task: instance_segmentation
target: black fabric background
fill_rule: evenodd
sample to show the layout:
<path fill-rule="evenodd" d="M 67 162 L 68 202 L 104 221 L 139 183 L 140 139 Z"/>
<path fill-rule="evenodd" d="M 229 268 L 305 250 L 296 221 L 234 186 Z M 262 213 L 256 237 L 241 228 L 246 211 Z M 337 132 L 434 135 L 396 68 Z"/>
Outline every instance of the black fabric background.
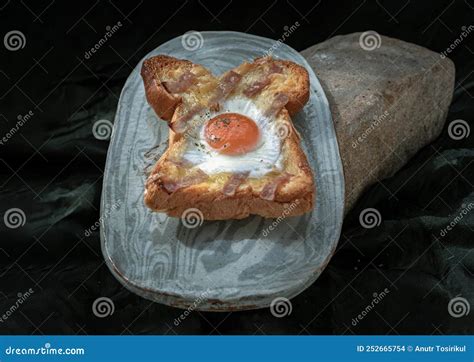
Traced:
<path fill-rule="evenodd" d="M 474 312 L 461 318 L 452 318 L 448 312 L 448 302 L 456 296 L 465 297 L 473 307 L 474 258 L 473 253 L 474 212 L 470 212 L 443 238 L 439 233 L 465 206 L 474 201 L 474 131 L 466 138 L 457 141 L 448 137 L 447 126 L 451 120 L 464 119 L 473 129 L 474 98 L 474 34 L 469 35 L 450 55 L 456 66 L 456 83 L 454 97 L 443 133 L 434 143 L 424 148 L 396 175 L 371 187 L 346 218 L 337 252 L 320 278 L 306 291 L 292 300 L 293 312 L 285 318 L 274 318 L 268 309 L 233 313 L 193 313 L 177 327 L 172 322 L 183 311 L 147 301 L 125 290 L 111 275 L 103 261 L 98 233 L 83 239 L 84 231 L 98 220 L 102 178 L 108 144 L 93 137 L 92 126 L 97 119 L 113 120 L 121 88 L 132 69 L 145 54 L 164 42 L 189 30 L 236 30 L 278 39 L 284 28 L 299 20 L 300 26 L 286 42 L 299 51 L 337 34 L 369 30 L 415 43 L 439 52 L 446 49 L 474 19 L 474 3 L 470 1 L 363 1 L 300 2 L 292 1 L 215 2 L 129 2 L 104 1 L 94 2 L 3 2 L 0 8 L 0 35 L 16 29 L 25 33 L 26 45 L 22 50 L 9 51 L 0 43 L 0 135 L 4 135 L 17 122 L 17 116 L 33 111 L 34 115 L 0 150 L 0 214 L 13 207 L 25 211 L 26 223 L 22 228 L 9 229 L 0 221 L 0 312 L 7 311 L 17 298 L 17 293 L 33 288 L 34 294 L 7 320 L 0 323 L 0 333 L 39 334 L 340 334 L 462 334 L 474 332 Z M 115 313 L 107 318 L 97 318 L 91 311 L 92 302 L 100 296 L 109 296 L 115 303 Z M 361 209 L 376 207 L 384 219 L 378 228 L 363 229 L 358 220 Z M 83 54 L 102 37 L 107 26 L 118 22 L 124 24 L 103 47 L 87 61 Z M 386 298 L 355 327 L 350 322 L 370 303 L 373 293 L 390 289 Z"/>

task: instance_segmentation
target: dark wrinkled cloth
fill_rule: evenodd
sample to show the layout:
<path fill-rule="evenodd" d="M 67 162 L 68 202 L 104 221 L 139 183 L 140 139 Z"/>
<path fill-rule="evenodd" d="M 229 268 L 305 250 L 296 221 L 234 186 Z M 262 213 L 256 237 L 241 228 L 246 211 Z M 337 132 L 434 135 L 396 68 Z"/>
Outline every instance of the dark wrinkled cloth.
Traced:
<path fill-rule="evenodd" d="M 25 224 L 13 230 L 0 221 L 0 314 L 4 313 L 31 288 L 28 298 L 5 320 L 0 320 L 0 333 L 42 334 L 383 334 L 462 334 L 474 332 L 474 312 L 456 319 L 449 314 L 448 304 L 454 297 L 463 297 L 474 307 L 473 274 L 474 209 L 467 213 L 447 233 L 446 228 L 474 199 L 474 129 L 466 139 L 454 140 L 448 136 L 448 123 L 463 118 L 473 130 L 474 99 L 474 34 L 470 34 L 450 54 L 456 65 L 456 89 L 444 131 L 434 143 L 424 148 L 398 173 L 370 188 L 346 217 L 339 245 L 333 258 L 319 279 L 307 290 L 292 300 L 292 314 L 282 318 L 273 317 L 269 309 L 229 313 L 192 313 L 176 326 L 175 320 L 183 311 L 144 300 L 124 289 L 108 270 L 102 256 L 97 227 L 103 174 L 108 142 L 96 139 L 92 133 L 93 123 L 100 119 L 113 120 L 121 89 L 130 71 L 145 54 L 162 43 L 191 29 L 243 31 L 278 39 L 286 26 L 299 22 L 300 26 L 285 42 L 299 51 L 334 35 L 370 29 L 422 45 L 439 52 L 446 50 L 472 18 L 473 8 L 466 2 L 437 1 L 428 12 L 423 4 L 327 4 L 253 3 L 251 7 L 233 2 L 224 9 L 225 3 L 201 5 L 197 2 L 161 5 L 159 12 L 145 4 L 105 2 L 97 3 L 32 4 L 30 10 L 20 3 L 10 3 L 0 10 L 0 27 L 2 35 L 13 29 L 21 30 L 27 39 L 24 48 L 17 51 L 0 50 L 0 135 L 6 134 L 17 121 L 19 115 L 33 114 L 0 149 L 0 215 L 13 208 L 20 208 L 25 214 Z M 115 310 L 110 317 L 98 318 L 92 313 L 92 304 L 100 295 L 113 299 Z M 365 208 L 377 208 L 382 218 L 379 227 L 364 229 L 359 222 L 359 215 Z M 120 21 L 123 25 L 98 51 L 86 59 L 84 54 L 100 40 L 106 28 Z M 374 298 L 376 292 L 380 301 L 361 320 L 357 319 Z"/>

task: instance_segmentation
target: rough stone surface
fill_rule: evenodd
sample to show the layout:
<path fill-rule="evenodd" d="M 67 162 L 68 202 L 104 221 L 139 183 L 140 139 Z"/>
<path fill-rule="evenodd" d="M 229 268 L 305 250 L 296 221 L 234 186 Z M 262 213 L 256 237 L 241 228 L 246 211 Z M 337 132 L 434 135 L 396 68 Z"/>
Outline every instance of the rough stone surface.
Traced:
<path fill-rule="evenodd" d="M 379 43 L 379 47 L 373 50 L 364 50 L 359 43 L 361 32 L 342 36 L 338 36 L 304 50 L 302 54 L 310 64 L 318 77 L 326 93 L 331 109 L 339 144 L 345 177 L 345 212 L 349 211 L 362 193 L 372 184 L 391 175 L 401 168 L 417 151 L 435 139 L 442 130 L 453 93 L 455 69 L 453 63 L 439 54 L 422 47 L 399 40 L 382 36 Z"/>

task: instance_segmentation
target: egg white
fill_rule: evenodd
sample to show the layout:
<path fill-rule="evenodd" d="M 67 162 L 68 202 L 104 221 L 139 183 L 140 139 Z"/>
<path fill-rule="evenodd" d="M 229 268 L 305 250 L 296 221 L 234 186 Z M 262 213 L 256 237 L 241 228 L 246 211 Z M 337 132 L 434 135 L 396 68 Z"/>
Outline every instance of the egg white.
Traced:
<path fill-rule="evenodd" d="M 204 114 L 199 115 L 193 120 L 194 128 L 188 135 L 186 148 L 183 155 L 185 160 L 200 168 L 204 172 L 209 175 L 225 172 L 236 173 L 243 173 L 248 172 L 250 177 L 259 178 L 274 170 L 280 171 L 282 167 L 281 144 L 281 139 L 278 135 L 275 119 L 264 116 L 262 111 L 254 104 L 252 100 L 239 97 L 234 97 L 225 101 L 221 106 L 219 112 L 212 112 L 208 111 Z M 260 133 L 258 143 L 255 149 L 244 154 L 240 155 L 227 155 L 221 154 L 209 146 L 205 137 L 205 128 L 207 121 L 222 113 L 236 113 L 241 114 L 251 119 L 256 123 Z"/>

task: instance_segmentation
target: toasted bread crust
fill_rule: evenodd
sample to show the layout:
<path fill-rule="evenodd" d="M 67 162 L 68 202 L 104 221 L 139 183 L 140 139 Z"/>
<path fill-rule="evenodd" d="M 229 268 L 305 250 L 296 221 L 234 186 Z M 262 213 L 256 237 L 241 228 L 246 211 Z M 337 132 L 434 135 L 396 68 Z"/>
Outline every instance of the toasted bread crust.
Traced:
<path fill-rule="evenodd" d="M 146 97 L 148 102 L 152 107 L 157 115 L 161 118 L 165 120 L 170 120 L 173 115 L 176 108 L 181 101 L 179 97 L 174 96 L 167 92 L 165 88 L 159 83 L 156 80 L 153 76 L 153 72 L 145 63 L 142 69 L 141 74 L 144 81 L 145 91 Z"/>
<path fill-rule="evenodd" d="M 310 92 L 309 77 L 307 70 L 303 67 L 293 62 L 284 60 L 279 60 L 271 59 L 272 62 L 285 69 L 286 72 L 290 73 L 292 77 L 298 85 L 295 87 L 288 87 L 282 86 L 279 90 L 286 93 L 289 98 L 289 100 L 285 107 L 291 116 L 295 115 L 297 113 L 302 109 L 309 99 Z M 256 58 L 254 64 L 266 58 L 262 57 L 263 58 Z M 245 64 L 235 68 L 238 70 L 247 64 Z"/>
<path fill-rule="evenodd" d="M 177 190 L 170 193 L 158 182 L 147 182 L 144 199 L 146 206 L 155 211 L 165 212 L 172 217 L 181 217 L 188 208 L 197 208 L 202 212 L 204 219 L 211 220 L 240 219 L 254 214 L 269 218 L 274 218 L 301 215 L 313 209 L 315 189 L 312 172 L 300 145 L 299 134 L 292 128 L 293 132 L 285 139 L 282 148 L 286 158 L 285 171 L 293 175 L 290 180 L 278 187 L 273 200 L 266 200 L 260 197 L 261 187 L 252 186 L 250 181 L 242 183 L 233 196 L 224 195 L 222 187 L 203 182 Z M 142 68 L 142 75 L 148 102 L 162 119 L 172 123 L 181 109 L 186 107 L 186 96 L 170 94 L 161 83 L 161 79 L 169 74 L 175 69 L 189 69 L 193 66 L 190 62 L 165 56 L 158 56 L 145 61 Z M 309 99 L 309 79 L 307 71 L 297 64 L 287 61 L 275 60 L 276 64 L 284 69 L 285 74 L 289 73 L 292 77 L 285 77 L 283 81 L 276 77 L 278 83 L 266 92 L 285 92 L 290 100 L 278 115 L 292 126 L 290 115 L 297 113 Z M 172 171 L 167 160 L 171 158 L 172 151 L 183 137 L 170 129 L 169 148 L 162 156 L 151 173 L 150 178 L 156 175 L 171 175 Z M 217 82 L 219 78 L 215 78 L 208 72 L 200 71 L 199 84 Z M 243 68 L 252 69 L 253 63 L 236 67 L 234 71 L 243 73 Z"/>
<path fill-rule="evenodd" d="M 223 198 L 220 192 L 210 192 L 204 187 L 199 187 L 195 186 L 190 188 L 184 192 L 177 191 L 172 199 L 169 199 L 163 190 L 151 191 L 151 195 L 145 197 L 145 202 L 148 207 L 155 211 L 165 211 L 169 216 L 176 217 L 182 217 L 186 210 L 193 208 L 199 209 L 202 213 L 205 220 L 215 220 L 238 219 L 246 218 L 251 215 L 258 215 L 267 218 L 277 218 L 283 216 L 288 217 L 301 215 L 313 209 L 313 195 L 309 194 L 303 195 L 288 202 L 281 202 L 264 200 L 245 191 L 240 191 L 233 196 Z M 165 209 L 161 209 L 156 206 L 163 206 L 163 201 L 171 207 Z"/>
<path fill-rule="evenodd" d="M 286 91 L 289 96 L 289 100 L 285 107 L 288 111 L 291 117 L 297 113 L 302 109 L 309 99 L 310 92 L 309 77 L 307 70 L 303 67 L 290 61 L 278 60 L 276 62 L 287 69 L 293 76 L 299 80 L 299 85 L 297 88 L 289 90 L 287 89 Z"/>
<path fill-rule="evenodd" d="M 189 70 L 193 67 L 193 63 L 187 60 L 179 59 L 164 55 L 158 55 L 145 60 L 142 65 L 141 74 L 144 84 L 146 97 L 148 102 L 159 117 L 166 121 L 171 121 L 177 107 L 183 102 L 180 96 L 169 93 L 163 85 L 163 80 L 173 78 L 172 71 L 180 71 Z M 204 72 L 204 77 L 213 77 L 210 72 Z M 201 66 L 201 70 L 205 70 Z"/>

